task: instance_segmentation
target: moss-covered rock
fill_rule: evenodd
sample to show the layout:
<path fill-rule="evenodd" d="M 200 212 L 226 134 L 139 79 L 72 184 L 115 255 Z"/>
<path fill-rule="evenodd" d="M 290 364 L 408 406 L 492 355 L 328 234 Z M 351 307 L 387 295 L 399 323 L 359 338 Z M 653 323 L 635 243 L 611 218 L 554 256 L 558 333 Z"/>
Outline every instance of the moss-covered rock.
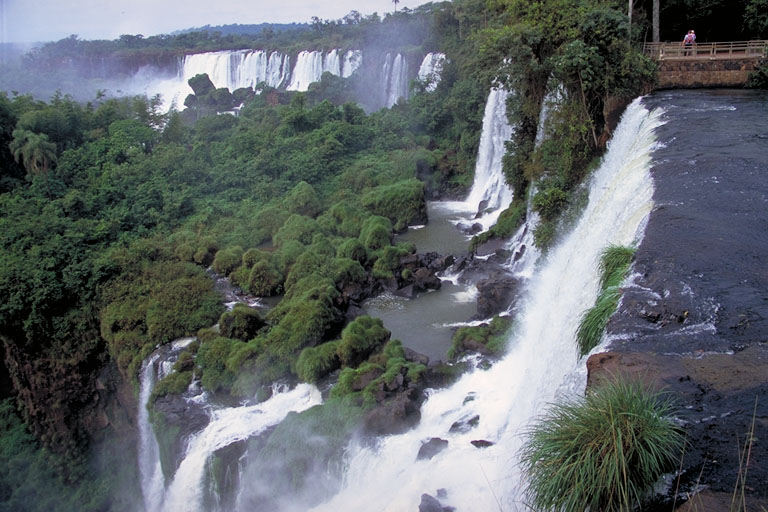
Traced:
<path fill-rule="evenodd" d="M 390 331 L 384 328 L 383 323 L 380 319 L 367 316 L 360 316 L 344 328 L 337 350 L 337 353 L 342 364 L 347 367 L 356 367 L 370 355 L 385 344 L 391 335 Z"/>
<path fill-rule="evenodd" d="M 339 341 L 326 342 L 315 347 L 306 347 L 301 353 L 296 363 L 296 373 L 299 379 L 308 382 L 314 383 L 340 367 L 341 363 L 337 353 L 338 349 Z"/>
<path fill-rule="evenodd" d="M 427 218 L 424 182 L 414 179 L 397 182 L 390 185 L 380 186 L 366 193 L 361 199 L 361 204 L 373 214 L 383 216 L 390 219 L 396 231 L 401 231 L 413 224 L 426 224 Z"/>
<path fill-rule="evenodd" d="M 265 323 L 259 312 L 242 304 L 236 304 L 233 309 L 222 314 L 219 320 L 219 330 L 222 336 L 243 341 L 247 341 L 255 336 L 258 330 L 264 327 Z"/>

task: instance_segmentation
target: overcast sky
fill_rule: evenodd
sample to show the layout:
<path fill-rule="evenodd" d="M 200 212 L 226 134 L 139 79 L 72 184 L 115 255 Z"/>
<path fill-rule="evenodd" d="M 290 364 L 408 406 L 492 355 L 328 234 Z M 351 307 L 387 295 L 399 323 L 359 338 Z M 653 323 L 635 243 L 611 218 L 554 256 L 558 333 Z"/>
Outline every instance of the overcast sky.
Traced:
<path fill-rule="evenodd" d="M 75 33 L 82 39 L 113 39 L 123 34 L 141 34 L 148 36 L 191 27 L 237 23 L 241 24 L 307 22 L 314 16 L 326 19 L 338 19 L 354 9 L 366 15 L 375 12 L 381 14 L 392 11 L 394 7 L 392 0 L 134 0 L 0 0 L 0 42 L 32 42 L 58 40 Z M 427 0 L 400 0 L 397 8 L 414 8 Z"/>

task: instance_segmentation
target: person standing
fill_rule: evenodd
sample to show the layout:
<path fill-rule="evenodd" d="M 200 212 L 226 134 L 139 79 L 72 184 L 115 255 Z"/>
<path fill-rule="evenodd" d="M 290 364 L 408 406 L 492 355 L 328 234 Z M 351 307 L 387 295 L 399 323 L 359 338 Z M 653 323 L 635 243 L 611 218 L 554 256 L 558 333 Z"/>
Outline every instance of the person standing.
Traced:
<path fill-rule="evenodd" d="M 692 47 L 695 40 L 695 35 L 693 30 L 689 30 L 684 37 L 683 41 L 684 53 L 685 56 L 689 55 Z"/>

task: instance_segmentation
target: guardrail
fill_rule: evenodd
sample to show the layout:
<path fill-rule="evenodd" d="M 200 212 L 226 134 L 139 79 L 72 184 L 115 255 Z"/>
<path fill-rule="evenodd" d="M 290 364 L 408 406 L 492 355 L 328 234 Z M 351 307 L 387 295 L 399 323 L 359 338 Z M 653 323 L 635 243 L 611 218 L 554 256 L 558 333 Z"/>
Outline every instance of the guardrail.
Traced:
<path fill-rule="evenodd" d="M 706 43 L 700 43 L 687 46 L 680 42 L 645 43 L 643 50 L 644 54 L 655 60 L 676 59 L 719 59 L 742 58 L 763 58 L 768 56 L 768 40 L 755 40 L 751 41 L 718 42 Z"/>

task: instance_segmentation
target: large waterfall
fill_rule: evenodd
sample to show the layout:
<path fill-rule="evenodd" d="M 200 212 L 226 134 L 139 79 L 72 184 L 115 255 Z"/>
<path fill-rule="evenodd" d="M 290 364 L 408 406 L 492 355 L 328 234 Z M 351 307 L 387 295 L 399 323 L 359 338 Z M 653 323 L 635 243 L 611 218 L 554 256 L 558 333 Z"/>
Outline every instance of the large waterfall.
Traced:
<path fill-rule="evenodd" d="M 399 98 L 408 99 L 408 65 L 407 61 L 403 55 L 399 53 L 394 56 L 388 53 L 385 57 L 382 67 L 382 79 L 385 86 L 384 95 L 384 105 L 388 108 L 396 104 Z"/>
<path fill-rule="evenodd" d="M 550 254 L 528 284 L 525 301 L 515 332 L 510 337 L 508 354 L 488 370 L 477 370 L 465 375 L 452 387 L 434 392 L 423 405 L 420 424 L 408 433 L 379 439 L 378 443 L 350 446 L 343 490 L 327 503 L 317 507 L 318 511 L 373 509 L 391 511 L 415 510 L 423 493 L 440 493 L 442 504 L 462 510 L 528 510 L 522 501 L 522 488 L 517 459 L 522 429 L 559 393 L 572 394 L 584 391 L 584 379 L 573 378 L 580 366 L 575 337 L 581 313 L 593 304 L 598 292 L 598 262 L 601 251 L 610 244 L 628 245 L 637 242 L 652 205 L 653 185 L 649 170 L 655 127 L 661 123 L 659 113 L 647 111 L 637 99 L 626 111 L 602 164 L 592 177 L 588 204 L 575 227 Z M 415 460 L 423 442 L 435 437 L 449 441 L 447 447 L 429 460 Z M 477 448 L 470 441 L 487 441 L 484 448 Z"/>

